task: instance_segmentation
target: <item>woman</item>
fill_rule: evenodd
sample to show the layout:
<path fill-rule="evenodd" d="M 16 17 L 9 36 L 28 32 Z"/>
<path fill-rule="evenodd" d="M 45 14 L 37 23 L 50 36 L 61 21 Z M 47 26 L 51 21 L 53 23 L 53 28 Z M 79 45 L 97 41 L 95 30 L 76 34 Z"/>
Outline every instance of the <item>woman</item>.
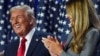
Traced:
<path fill-rule="evenodd" d="M 68 15 L 67 15 L 71 23 L 72 28 L 72 32 L 69 36 L 66 43 L 65 48 L 63 49 L 61 44 L 59 43 L 57 39 L 52 37 L 52 36 L 47 37 L 49 38 L 43 38 L 42 42 L 43 42 L 45 46 L 49 51 L 52 56 L 55 56 L 53 55 L 58 56 L 95 56 L 95 53 L 94 53 L 96 49 L 96 45 L 98 41 L 99 37 L 97 36 L 99 36 L 100 24 L 99 19 L 94 8 L 94 6 L 91 0 L 69 0 L 69 2 L 67 4 L 67 11 Z"/>

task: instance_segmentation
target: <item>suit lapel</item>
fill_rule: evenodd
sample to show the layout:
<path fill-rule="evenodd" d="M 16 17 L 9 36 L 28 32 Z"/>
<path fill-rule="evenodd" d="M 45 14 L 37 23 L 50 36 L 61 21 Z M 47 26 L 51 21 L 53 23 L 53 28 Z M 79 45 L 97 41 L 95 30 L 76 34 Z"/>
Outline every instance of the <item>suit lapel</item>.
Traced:
<path fill-rule="evenodd" d="M 16 56 L 17 54 L 17 53 L 19 45 L 19 39 L 16 43 L 17 46 L 15 47 L 16 49 L 15 48 L 16 52 Z"/>
<path fill-rule="evenodd" d="M 30 44 L 27 52 L 26 56 L 31 56 L 31 53 L 35 51 L 36 48 L 39 41 L 39 40 L 36 30 L 33 36 Z"/>
<path fill-rule="evenodd" d="M 8 45 L 10 47 L 6 48 L 8 49 L 7 52 L 9 53 L 8 56 L 17 56 L 17 52 L 19 44 L 19 40 L 17 40 Z M 11 52 L 10 53 L 10 51 L 11 51 Z"/>

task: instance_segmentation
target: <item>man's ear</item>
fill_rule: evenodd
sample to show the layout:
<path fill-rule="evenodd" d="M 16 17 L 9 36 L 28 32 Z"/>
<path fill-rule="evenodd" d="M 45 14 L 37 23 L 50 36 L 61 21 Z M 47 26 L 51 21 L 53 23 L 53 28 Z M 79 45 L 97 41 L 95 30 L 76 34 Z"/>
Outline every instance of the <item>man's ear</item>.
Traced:
<path fill-rule="evenodd" d="M 32 24 L 35 25 L 36 25 L 36 19 L 34 18 L 33 17 L 30 21 L 31 26 Z"/>
<path fill-rule="evenodd" d="M 30 22 L 30 24 L 33 24 L 34 20 L 35 19 L 31 19 Z"/>

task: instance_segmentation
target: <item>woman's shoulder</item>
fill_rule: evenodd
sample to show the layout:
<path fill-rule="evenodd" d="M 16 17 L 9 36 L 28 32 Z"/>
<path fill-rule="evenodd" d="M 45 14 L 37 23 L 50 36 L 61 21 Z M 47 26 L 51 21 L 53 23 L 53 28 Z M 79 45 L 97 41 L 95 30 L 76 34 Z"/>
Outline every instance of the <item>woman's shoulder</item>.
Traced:
<path fill-rule="evenodd" d="M 99 30 L 95 28 L 91 28 L 87 31 L 87 35 L 91 34 L 95 34 L 99 33 Z"/>
<path fill-rule="evenodd" d="M 92 39 L 90 38 L 94 39 L 92 38 L 98 38 L 99 36 L 99 30 L 95 28 L 91 28 L 87 31 L 86 36 L 88 39 Z"/>

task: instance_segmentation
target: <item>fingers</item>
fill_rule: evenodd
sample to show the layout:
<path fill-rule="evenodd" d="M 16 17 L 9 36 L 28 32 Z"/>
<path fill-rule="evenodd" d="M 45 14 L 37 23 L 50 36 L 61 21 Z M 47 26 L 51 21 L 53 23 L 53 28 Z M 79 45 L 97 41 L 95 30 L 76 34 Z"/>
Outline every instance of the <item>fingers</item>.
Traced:
<path fill-rule="evenodd" d="M 48 49 L 50 48 L 50 45 L 52 45 L 52 40 L 47 38 L 42 38 L 42 41 L 45 47 Z"/>
<path fill-rule="evenodd" d="M 56 36 L 55 37 L 51 36 L 48 35 L 47 38 L 52 41 L 57 42 L 59 42 Z"/>
<path fill-rule="evenodd" d="M 49 45 L 53 43 L 51 42 L 54 42 L 58 44 L 60 44 L 56 36 L 54 37 L 53 37 L 49 35 L 48 34 L 47 38 L 42 38 L 42 42 L 45 44 Z"/>
<path fill-rule="evenodd" d="M 55 35 L 55 40 L 58 45 L 59 43 L 59 42 L 56 36 Z"/>
<path fill-rule="evenodd" d="M 59 43 L 62 45 L 60 46 L 63 46 L 63 42 Z"/>
<path fill-rule="evenodd" d="M 50 41 L 50 39 L 42 37 L 42 42 L 45 43 L 49 43 Z"/>
<path fill-rule="evenodd" d="M 53 36 L 48 35 L 47 38 L 50 40 L 55 41 L 55 40 Z"/>
<path fill-rule="evenodd" d="M 48 48 L 46 40 L 47 39 L 43 37 L 42 40 L 43 43 L 46 48 Z"/>
<path fill-rule="evenodd" d="M 53 52 L 53 53 L 58 55 L 58 53 L 61 53 L 59 51 L 62 51 L 63 50 L 61 45 L 55 36 L 55 38 L 52 38 L 52 37 L 48 36 L 48 38 L 42 38 L 42 41 L 45 47 L 48 49 L 48 51 Z M 51 39 L 53 39 L 52 41 Z M 55 40 L 55 41 L 54 41 Z M 52 54 L 52 53 L 51 53 Z"/>

